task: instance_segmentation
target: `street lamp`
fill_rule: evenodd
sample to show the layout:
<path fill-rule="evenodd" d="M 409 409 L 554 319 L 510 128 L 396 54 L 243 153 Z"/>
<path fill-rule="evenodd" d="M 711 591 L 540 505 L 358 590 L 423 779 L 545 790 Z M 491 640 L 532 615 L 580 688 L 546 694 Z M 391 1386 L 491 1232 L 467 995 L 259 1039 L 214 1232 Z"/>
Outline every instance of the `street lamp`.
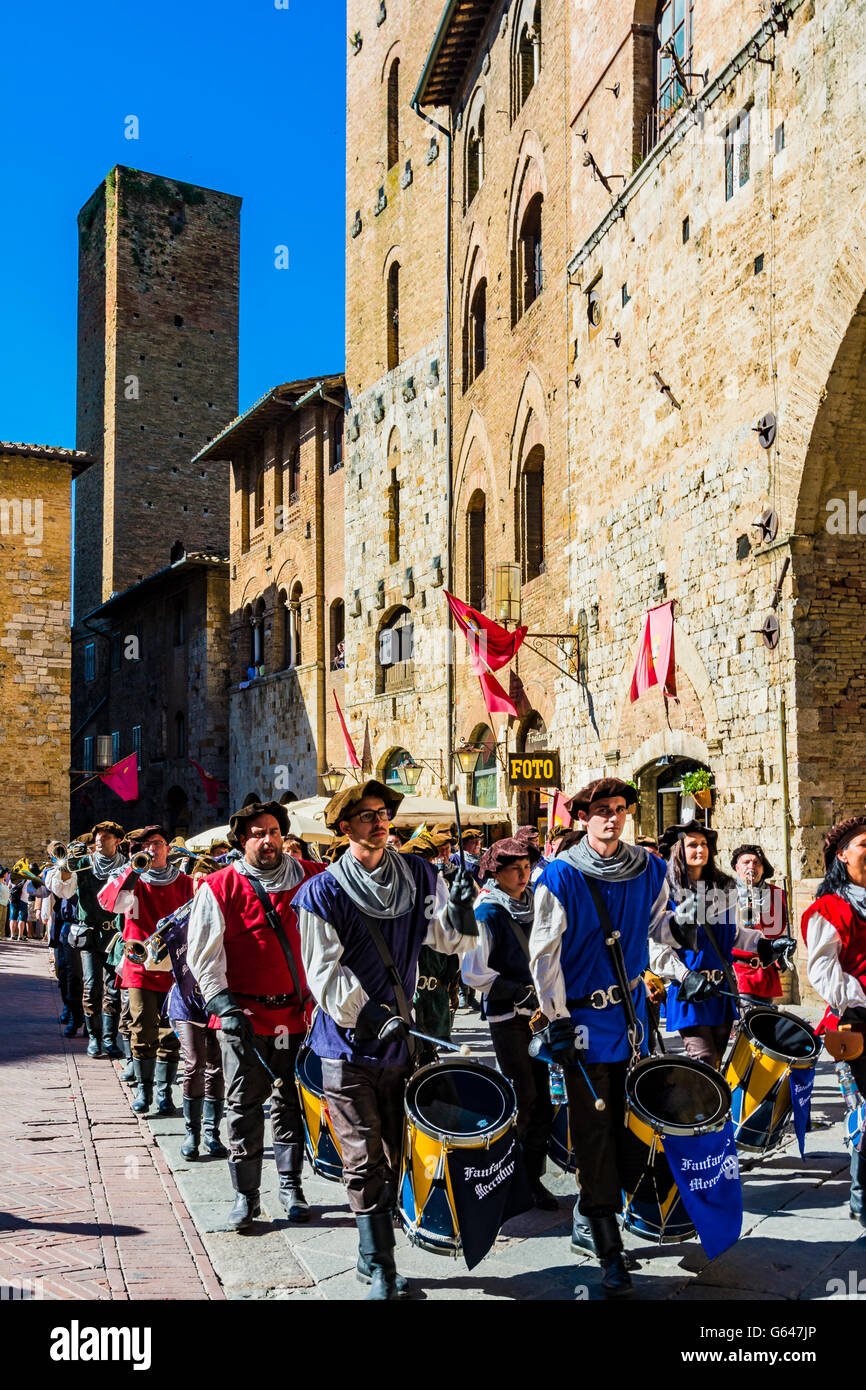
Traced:
<path fill-rule="evenodd" d="M 494 612 L 497 621 L 520 623 L 521 601 L 520 595 L 521 583 L 520 566 L 512 562 L 502 562 L 493 566 Z"/>
<path fill-rule="evenodd" d="M 454 752 L 453 756 L 458 762 L 461 772 L 466 775 L 471 775 L 475 771 L 482 750 L 476 746 L 470 745 L 464 741 Z"/>
<path fill-rule="evenodd" d="M 321 775 L 321 779 L 326 790 L 332 794 L 337 792 L 345 779 L 345 772 L 339 770 L 334 768 L 329 768 Z"/>
<path fill-rule="evenodd" d="M 409 756 L 399 763 L 395 769 L 399 781 L 404 786 L 412 790 L 416 788 L 423 769 L 422 765 Z"/>

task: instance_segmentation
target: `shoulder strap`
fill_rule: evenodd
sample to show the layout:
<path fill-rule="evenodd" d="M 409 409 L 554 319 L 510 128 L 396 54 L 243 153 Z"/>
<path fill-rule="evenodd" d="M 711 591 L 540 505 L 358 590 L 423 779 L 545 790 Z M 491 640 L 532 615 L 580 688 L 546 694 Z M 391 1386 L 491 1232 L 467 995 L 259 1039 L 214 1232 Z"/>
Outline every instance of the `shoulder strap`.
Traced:
<path fill-rule="evenodd" d="M 628 975 L 618 933 L 614 927 L 604 898 L 596 881 L 589 875 L 581 873 L 582 878 L 593 901 L 602 928 L 605 944 L 608 949 L 621 994 L 623 1006 L 628 1020 L 628 1030 L 631 1037 L 631 1042 L 636 1058 L 641 1034 L 641 1026 L 637 1018 L 629 984 Z"/>
<path fill-rule="evenodd" d="M 507 918 L 509 926 L 518 945 L 526 958 L 527 962 L 530 960 L 530 949 L 528 939 L 522 928 L 505 908 L 501 908 Z"/>
<path fill-rule="evenodd" d="M 251 885 L 262 906 L 268 925 L 273 929 L 286 961 L 293 983 L 295 994 L 302 1006 L 311 998 L 309 991 L 302 989 L 296 963 L 272 899 L 258 880 L 251 876 L 244 876 Z"/>
<path fill-rule="evenodd" d="M 407 1026 L 411 1027 L 412 1019 L 407 999 L 398 969 L 379 925 L 374 919 L 358 909 L 358 913 L 368 932 L 386 971 L 393 990 L 399 1014 Z M 410 1061 L 415 1057 L 415 1038 L 410 1034 L 406 1040 Z"/>

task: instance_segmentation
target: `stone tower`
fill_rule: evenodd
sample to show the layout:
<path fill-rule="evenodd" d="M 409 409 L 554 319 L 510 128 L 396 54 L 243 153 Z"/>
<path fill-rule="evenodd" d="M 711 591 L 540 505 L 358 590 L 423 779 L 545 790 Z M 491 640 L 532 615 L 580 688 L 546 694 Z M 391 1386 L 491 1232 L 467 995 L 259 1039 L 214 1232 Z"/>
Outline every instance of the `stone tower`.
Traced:
<path fill-rule="evenodd" d="M 228 552 L 227 464 L 192 467 L 190 460 L 237 413 L 240 198 L 224 193 L 116 165 L 79 213 L 79 271 L 77 445 L 98 460 L 77 479 L 74 606 L 76 621 L 108 599 L 168 563 L 171 548 L 178 539 L 187 551 Z"/>

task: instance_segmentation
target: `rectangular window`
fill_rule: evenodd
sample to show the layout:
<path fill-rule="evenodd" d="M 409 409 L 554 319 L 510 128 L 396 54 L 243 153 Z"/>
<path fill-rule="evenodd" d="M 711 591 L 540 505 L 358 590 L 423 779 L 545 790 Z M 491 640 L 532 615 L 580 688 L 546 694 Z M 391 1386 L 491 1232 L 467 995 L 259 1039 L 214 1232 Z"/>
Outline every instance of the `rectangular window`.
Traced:
<path fill-rule="evenodd" d="M 91 736 L 84 739 L 83 768 L 85 772 L 94 772 L 94 738 Z"/>
<path fill-rule="evenodd" d="M 115 759 L 113 757 L 113 735 L 98 735 L 96 741 L 96 759 L 97 767 L 101 769 L 109 767 Z"/>
<path fill-rule="evenodd" d="M 136 755 L 137 763 L 137 770 L 141 771 L 142 726 L 133 726 L 132 731 L 132 739 L 133 751 Z"/>
<path fill-rule="evenodd" d="M 120 735 L 120 731 L 113 731 L 111 735 L 111 750 L 112 762 L 116 762 L 121 758 Z"/>
<path fill-rule="evenodd" d="M 730 200 L 738 189 L 748 182 L 750 175 L 750 114 L 747 110 L 742 112 L 734 123 L 728 128 L 725 138 L 725 191 L 726 201 Z"/>
<path fill-rule="evenodd" d="M 183 599 L 178 599 L 175 604 L 174 615 L 174 646 L 184 645 L 186 636 L 185 631 L 185 603 Z"/>
<path fill-rule="evenodd" d="M 89 682 L 95 680 L 95 643 L 86 643 L 84 654 L 84 679 Z"/>

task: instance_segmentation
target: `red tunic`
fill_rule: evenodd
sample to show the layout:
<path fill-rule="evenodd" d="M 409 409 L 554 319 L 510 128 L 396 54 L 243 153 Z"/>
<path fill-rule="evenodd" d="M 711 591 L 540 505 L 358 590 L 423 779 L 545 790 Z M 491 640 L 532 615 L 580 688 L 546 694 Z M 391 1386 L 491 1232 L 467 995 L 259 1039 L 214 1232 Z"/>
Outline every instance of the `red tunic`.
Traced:
<path fill-rule="evenodd" d="M 273 1037 L 277 1032 L 304 1033 L 307 1027 L 309 1010 L 297 996 L 291 973 L 276 935 L 266 920 L 264 910 L 248 877 L 239 873 L 231 864 L 208 877 L 207 884 L 220 908 L 225 922 L 224 944 L 227 987 L 249 1014 L 254 1033 Z M 324 866 L 310 861 L 299 861 L 305 875 L 292 889 L 270 894 L 294 959 L 303 996 L 309 995 L 302 961 L 297 914 L 291 904 L 295 893 L 303 881 L 322 871 Z M 261 1002 L 262 996 L 291 996 L 286 1003 L 275 1007 Z M 220 1027 L 219 1020 L 212 1017 L 211 1026 Z"/>
<path fill-rule="evenodd" d="M 801 920 L 801 930 L 804 940 L 808 946 L 808 922 L 815 913 L 832 924 L 840 938 L 841 946 L 839 962 L 843 971 L 857 979 L 861 986 L 866 990 L 866 921 L 858 915 L 847 901 L 837 894 L 826 894 L 815 901 L 804 913 Z M 828 1029 L 836 1029 L 839 1020 L 828 1006 L 816 1030 L 819 1035 Z"/>
<path fill-rule="evenodd" d="M 158 921 L 189 901 L 193 894 L 193 879 L 182 872 L 173 882 L 166 884 L 145 884 L 133 871 L 129 870 L 111 879 L 97 896 L 102 906 L 111 911 L 121 890 L 133 892 L 136 898 L 136 911 L 125 915 L 123 941 L 143 941 L 155 932 Z M 120 977 L 121 987 L 150 990 L 166 994 L 174 982 L 174 976 L 171 970 L 155 972 L 147 970 L 124 956 Z"/>
<path fill-rule="evenodd" d="M 755 958 L 753 952 L 735 949 L 733 951 L 733 961 L 739 992 L 763 999 L 774 999 L 782 996 L 781 973 L 778 965 L 754 966 L 749 963 Z M 767 885 L 772 895 L 772 911 L 768 922 L 759 920 L 752 925 L 769 940 L 774 940 L 786 933 L 788 925 L 787 910 L 784 890 L 774 885 Z"/>

